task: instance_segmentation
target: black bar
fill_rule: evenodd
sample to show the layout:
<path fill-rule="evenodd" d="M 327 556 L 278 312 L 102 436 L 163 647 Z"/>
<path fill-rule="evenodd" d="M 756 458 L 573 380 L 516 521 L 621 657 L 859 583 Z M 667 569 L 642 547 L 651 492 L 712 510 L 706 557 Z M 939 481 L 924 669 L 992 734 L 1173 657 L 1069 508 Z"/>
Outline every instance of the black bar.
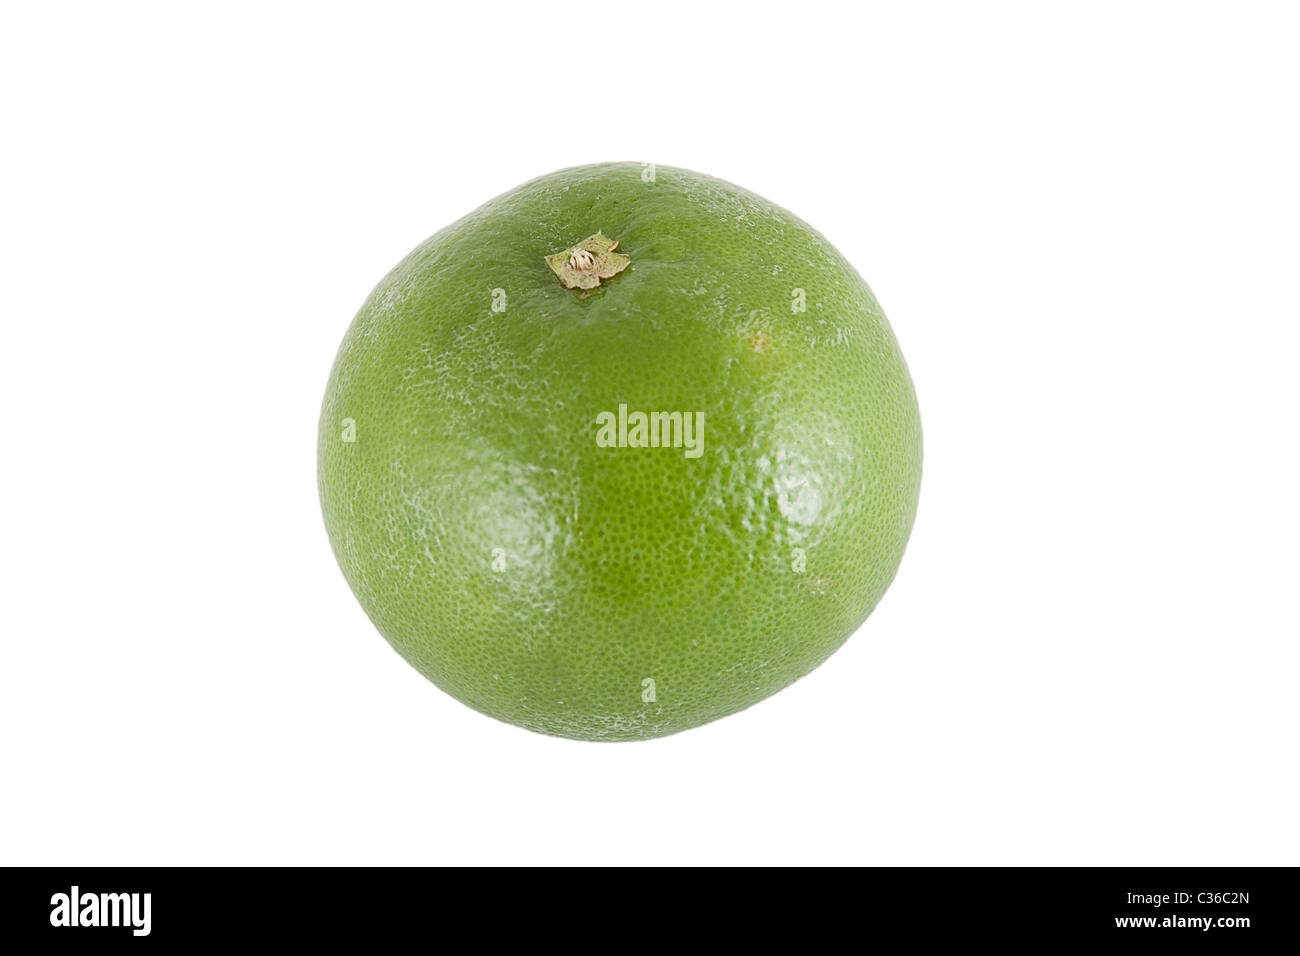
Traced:
<path fill-rule="evenodd" d="M 78 940 L 90 944 L 293 942 L 337 945 L 425 940 L 428 949 L 462 949 L 468 937 L 499 943 L 503 933 L 537 934 L 532 945 L 603 939 L 616 948 L 659 949 L 698 937 L 702 920 L 709 938 L 777 940 L 777 934 L 849 932 L 854 940 L 964 941 L 1198 943 L 1235 948 L 1295 941 L 1300 924 L 1295 869 L 1118 868 L 872 869 L 805 874 L 751 873 L 707 874 L 673 870 L 591 874 L 576 868 L 561 874 L 463 872 L 454 874 L 427 869 L 32 868 L 6 870 L 8 892 L 0 896 L 0 919 L 7 936 L 47 944 Z M 80 912 L 71 917 L 74 885 Z M 661 941 L 639 944 L 640 933 Z"/>

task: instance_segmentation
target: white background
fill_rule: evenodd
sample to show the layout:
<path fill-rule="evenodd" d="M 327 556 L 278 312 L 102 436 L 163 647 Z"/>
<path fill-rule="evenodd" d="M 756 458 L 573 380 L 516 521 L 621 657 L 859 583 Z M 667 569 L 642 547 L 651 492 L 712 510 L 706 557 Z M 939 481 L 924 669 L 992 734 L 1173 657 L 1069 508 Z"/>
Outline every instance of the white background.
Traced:
<path fill-rule="evenodd" d="M 0 19 L 0 390 L 3 520 L 0 536 L 0 862 L 37 864 L 486 863 L 1300 864 L 1297 676 L 1300 161 L 1296 8 L 1262 4 L 656 4 L 7 5 Z M 338 341 L 369 289 L 419 240 L 498 193 L 561 166 L 622 159 L 686 166 L 740 183 L 808 219 L 860 268 L 888 311 L 917 383 L 926 435 L 926 470 L 916 531 L 894 587 L 858 635 L 814 675 L 751 710 L 686 734 L 642 744 L 596 745 L 536 736 L 478 715 L 438 691 L 395 655 L 368 622 L 336 567 L 319 517 L 314 468 L 318 406 Z"/>

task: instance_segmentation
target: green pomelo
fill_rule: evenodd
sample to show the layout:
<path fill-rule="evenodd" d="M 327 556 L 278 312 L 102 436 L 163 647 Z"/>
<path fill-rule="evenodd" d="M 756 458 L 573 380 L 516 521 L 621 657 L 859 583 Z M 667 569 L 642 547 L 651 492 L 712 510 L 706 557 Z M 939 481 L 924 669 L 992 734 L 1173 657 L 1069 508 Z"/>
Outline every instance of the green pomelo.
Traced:
<path fill-rule="evenodd" d="M 921 430 L 913 386 L 887 320 L 864 280 L 824 238 L 792 214 L 734 185 L 686 170 L 623 162 L 568 169 L 531 181 L 489 202 L 418 246 L 373 291 L 345 336 L 328 384 L 319 429 L 319 482 L 326 528 L 344 575 L 376 627 L 409 662 L 444 691 L 485 714 L 542 733 L 592 740 L 642 739 L 679 732 L 748 707 L 818 667 L 865 621 L 896 573 L 914 518 L 921 471 Z"/>

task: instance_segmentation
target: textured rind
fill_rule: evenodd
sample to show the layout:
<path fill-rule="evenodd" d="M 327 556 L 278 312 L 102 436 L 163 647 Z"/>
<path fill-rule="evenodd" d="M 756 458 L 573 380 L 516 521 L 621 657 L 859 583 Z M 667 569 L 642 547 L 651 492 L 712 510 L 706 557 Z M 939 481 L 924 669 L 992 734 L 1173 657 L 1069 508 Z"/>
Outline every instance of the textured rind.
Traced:
<path fill-rule="evenodd" d="M 440 688 L 486 714 L 541 733 L 592 740 L 640 739 L 674 733 L 741 710 L 792 683 L 827 659 L 870 614 L 896 573 L 915 514 L 921 471 L 921 424 L 911 381 L 889 324 L 866 283 L 825 239 L 790 213 L 742 189 L 707 176 L 660 165 L 647 183 L 640 163 L 582 166 L 541 177 L 494 199 L 419 245 L 371 293 L 345 336 L 326 390 L 319 431 L 319 485 L 326 528 L 343 573 L 377 628 L 406 659 Z M 598 448 L 595 417 L 622 404 L 633 410 L 704 412 L 704 454 L 691 460 L 678 448 Z M 632 265 L 587 293 L 564 289 L 543 258 L 599 231 L 617 241 Z M 802 288 L 807 311 L 791 309 Z"/>

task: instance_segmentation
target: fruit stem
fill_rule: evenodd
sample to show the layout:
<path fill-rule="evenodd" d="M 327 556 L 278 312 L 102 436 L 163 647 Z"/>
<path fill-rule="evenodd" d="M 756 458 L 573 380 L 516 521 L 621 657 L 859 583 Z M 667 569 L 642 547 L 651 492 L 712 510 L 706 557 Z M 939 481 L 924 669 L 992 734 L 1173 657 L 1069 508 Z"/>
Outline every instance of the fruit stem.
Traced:
<path fill-rule="evenodd" d="M 599 286 L 601 279 L 608 279 L 623 271 L 630 263 L 630 256 L 614 252 L 619 243 L 608 238 L 599 231 L 593 235 L 564 250 L 545 257 L 545 261 L 566 288 L 586 290 Z"/>

